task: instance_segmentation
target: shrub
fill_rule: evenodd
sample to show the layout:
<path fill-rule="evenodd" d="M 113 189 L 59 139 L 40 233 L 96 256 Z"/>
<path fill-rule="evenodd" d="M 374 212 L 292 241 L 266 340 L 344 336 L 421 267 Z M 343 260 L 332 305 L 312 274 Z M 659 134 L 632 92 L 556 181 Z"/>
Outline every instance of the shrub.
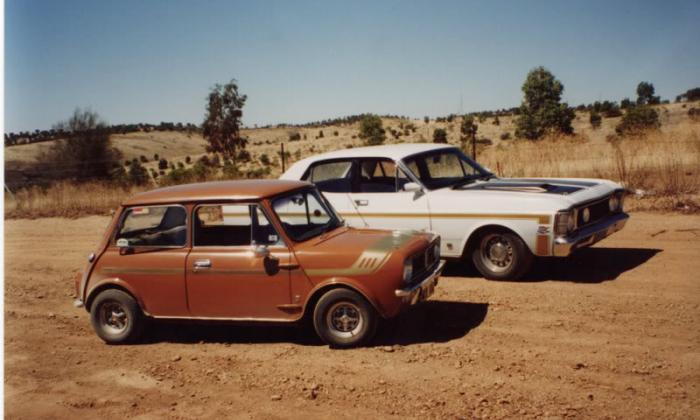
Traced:
<path fill-rule="evenodd" d="M 493 121 L 493 125 L 498 126 L 500 125 L 500 121 L 498 116 L 495 116 Z"/>
<path fill-rule="evenodd" d="M 616 126 L 616 132 L 621 135 L 642 131 L 650 129 L 655 129 L 660 127 L 658 112 L 652 108 L 647 106 L 635 106 L 628 109 L 622 118 L 622 121 Z"/>
<path fill-rule="evenodd" d="M 264 153 L 260 155 L 260 163 L 265 166 L 269 166 L 271 162 L 267 154 Z"/>
<path fill-rule="evenodd" d="M 505 132 L 501 134 L 500 137 L 501 140 L 508 140 L 512 137 L 511 136 L 509 132 Z"/>
<path fill-rule="evenodd" d="M 688 110 L 687 115 L 693 120 L 700 120 L 700 109 L 692 107 Z"/>
<path fill-rule="evenodd" d="M 146 163 L 148 162 L 148 158 L 146 156 L 142 155 L 140 157 L 140 162 L 142 163 Z"/>
<path fill-rule="evenodd" d="M 144 185 L 148 183 L 149 177 L 148 173 L 145 168 L 141 165 L 140 160 L 134 159 L 129 167 L 128 176 L 128 180 L 130 184 L 137 185 Z"/>
<path fill-rule="evenodd" d="M 153 159 L 155 161 L 159 161 L 159 156 L 156 152 L 156 154 L 154 154 Z"/>
<path fill-rule="evenodd" d="M 289 133 L 288 138 L 291 143 L 293 141 L 297 141 L 301 140 L 301 134 L 298 132 L 292 132 L 294 133 Z"/>
<path fill-rule="evenodd" d="M 186 156 L 185 161 L 186 164 L 190 164 L 191 162 L 191 158 L 188 154 L 188 156 Z"/>
<path fill-rule="evenodd" d="M 245 149 L 241 149 L 238 154 L 238 159 L 242 161 L 247 162 L 251 160 L 251 156 L 249 152 L 246 150 Z"/>
<path fill-rule="evenodd" d="M 434 130 L 433 135 L 433 142 L 436 143 L 447 143 L 447 131 L 441 128 L 438 128 Z"/>
<path fill-rule="evenodd" d="M 163 158 L 158 161 L 158 168 L 162 170 L 167 169 L 168 167 L 168 161 L 164 158 Z"/>
<path fill-rule="evenodd" d="M 600 114 L 594 111 L 591 111 L 589 119 L 592 128 L 596 129 L 600 127 L 602 122 L 602 118 Z"/>
<path fill-rule="evenodd" d="M 320 130 L 318 135 L 317 138 L 323 138 L 324 136 L 323 130 Z"/>
<path fill-rule="evenodd" d="M 360 128 L 359 137 L 364 140 L 365 145 L 378 145 L 383 144 L 386 138 L 386 135 L 381 118 L 375 115 L 368 114 L 364 116 L 360 122 Z"/>
<path fill-rule="evenodd" d="M 336 131 L 333 131 L 333 136 L 336 137 L 340 134 L 339 133 L 336 129 Z"/>

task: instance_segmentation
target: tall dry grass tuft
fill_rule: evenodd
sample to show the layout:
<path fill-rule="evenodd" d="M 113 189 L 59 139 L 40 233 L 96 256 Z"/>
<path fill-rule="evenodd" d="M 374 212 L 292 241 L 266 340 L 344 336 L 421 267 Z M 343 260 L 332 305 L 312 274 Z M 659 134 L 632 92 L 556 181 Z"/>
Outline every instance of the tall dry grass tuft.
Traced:
<path fill-rule="evenodd" d="M 636 190 L 644 190 L 646 195 L 664 195 L 679 196 L 697 194 L 700 187 L 700 136 L 697 131 L 685 130 L 673 133 L 651 132 L 633 137 L 627 137 L 608 142 L 590 142 L 584 137 L 549 138 L 536 142 L 516 141 L 485 150 L 478 158 L 482 163 L 499 171 L 499 175 L 509 177 L 585 177 L 610 179 L 620 182 L 628 188 Z"/>
<path fill-rule="evenodd" d="M 94 182 L 78 184 L 67 182 L 60 182 L 47 188 L 33 187 L 20 190 L 13 194 L 5 194 L 5 218 L 68 217 L 75 217 L 96 214 L 108 214 L 110 210 L 116 209 L 125 198 L 143 189 L 118 187 L 113 184 Z"/>

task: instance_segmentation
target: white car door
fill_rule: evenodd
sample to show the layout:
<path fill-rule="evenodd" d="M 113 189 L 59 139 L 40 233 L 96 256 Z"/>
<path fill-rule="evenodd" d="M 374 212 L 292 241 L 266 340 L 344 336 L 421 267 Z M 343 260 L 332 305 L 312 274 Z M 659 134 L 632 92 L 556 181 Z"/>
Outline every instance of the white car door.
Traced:
<path fill-rule="evenodd" d="M 430 214 L 427 195 L 421 191 L 415 192 L 404 191 L 403 186 L 410 181 L 396 165 L 393 161 L 386 159 L 369 158 L 358 160 L 356 170 L 356 179 L 353 183 L 353 190 L 349 196 L 361 219 L 366 227 L 382 229 L 400 229 L 426 231 L 431 230 Z"/>
<path fill-rule="evenodd" d="M 320 162 L 313 165 L 303 179 L 310 182 L 314 183 L 317 187 L 331 204 L 339 215 L 344 219 L 349 226 L 358 227 L 365 227 L 365 224 L 359 215 L 349 195 L 352 188 L 353 169 L 354 161 L 350 159 L 337 159 L 333 160 Z"/>

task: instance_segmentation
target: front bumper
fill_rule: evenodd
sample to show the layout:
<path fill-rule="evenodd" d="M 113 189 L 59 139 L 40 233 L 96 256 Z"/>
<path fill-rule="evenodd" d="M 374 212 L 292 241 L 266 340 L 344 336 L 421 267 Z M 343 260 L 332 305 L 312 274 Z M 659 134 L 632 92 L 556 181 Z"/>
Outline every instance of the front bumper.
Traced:
<path fill-rule="evenodd" d="M 558 237 L 554 238 L 553 253 L 554 256 L 564 257 L 570 255 L 574 250 L 592 245 L 624 227 L 630 216 L 625 213 L 620 213 L 593 225 L 583 228 L 572 236 Z"/>
<path fill-rule="evenodd" d="M 433 294 L 435 286 L 437 285 L 438 279 L 442 272 L 445 264 L 445 260 L 441 260 L 431 272 L 420 282 L 407 288 L 395 290 L 395 295 L 400 298 L 405 302 L 407 302 L 413 305 L 426 299 Z"/>

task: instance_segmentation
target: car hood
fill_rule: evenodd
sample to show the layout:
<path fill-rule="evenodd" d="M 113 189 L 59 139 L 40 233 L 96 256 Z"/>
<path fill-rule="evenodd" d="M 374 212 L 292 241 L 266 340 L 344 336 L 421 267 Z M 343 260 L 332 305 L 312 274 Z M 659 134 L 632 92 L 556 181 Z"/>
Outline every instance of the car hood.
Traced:
<path fill-rule="evenodd" d="M 478 206 L 482 203 L 492 209 L 497 206 L 504 210 L 514 205 L 520 210 L 526 209 L 555 211 L 564 209 L 585 202 L 604 197 L 623 187 L 615 182 L 603 179 L 565 178 L 495 178 L 487 181 L 479 181 L 456 188 L 445 188 L 432 192 L 438 197 L 454 197 L 458 196 L 469 197 L 471 203 L 470 207 Z"/>
<path fill-rule="evenodd" d="M 366 229 L 359 229 L 343 227 L 335 230 L 324 237 L 320 237 L 297 245 L 295 252 L 301 265 L 309 276 L 353 276 L 370 275 L 392 264 L 392 260 L 396 260 L 402 265 L 405 258 L 423 249 L 437 237 L 433 234 L 410 231 L 397 231 Z"/>

